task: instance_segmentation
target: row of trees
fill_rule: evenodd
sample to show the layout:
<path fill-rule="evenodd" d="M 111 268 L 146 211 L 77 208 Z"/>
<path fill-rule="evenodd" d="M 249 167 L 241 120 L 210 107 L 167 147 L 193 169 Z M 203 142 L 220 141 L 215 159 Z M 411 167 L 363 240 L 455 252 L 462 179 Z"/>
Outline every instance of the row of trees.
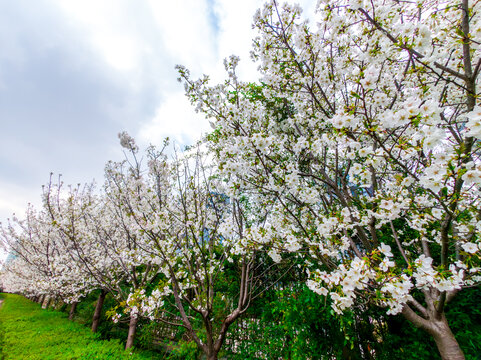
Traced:
<path fill-rule="evenodd" d="M 17 257 L 7 265 L 7 273 L 3 279 L 5 287 L 31 296 L 54 295 L 75 305 L 80 298 L 97 289 L 102 289 L 95 316 L 97 321 L 106 293 L 113 294 L 119 305 L 112 317 L 115 322 L 126 316 L 130 320 L 126 349 L 133 345 L 137 322 L 141 316 L 185 328 L 189 336 L 209 358 L 216 358 L 230 325 L 247 309 L 257 285 L 253 274 L 256 261 L 255 251 L 245 251 L 239 244 L 243 239 L 245 216 L 240 201 L 228 199 L 224 194 L 223 186 L 198 148 L 170 162 L 162 152 L 150 147 L 146 155 L 147 167 L 143 169 L 134 140 L 124 132 L 120 136 L 121 143 L 130 153 L 128 160 L 120 163 L 109 163 L 106 168 L 106 180 L 102 191 L 95 191 L 93 186 L 64 188 L 61 182 L 55 184 L 51 181 L 44 189 L 43 207 L 39 212 L 30 207 L 24 220 L 14 219 L 2 231 L 2 241 Z M 229 260 L 239 273 L 236 299 L 220 299 L 215 286 Z M 218 318 L 213 309 L 221 302 L 229 311 Z M 202 324 L 204 339 L 200 337 L 198 323 Z M 99 322 L 94 320 L 93 331 L 97 328 Z"/>
<path fill-rule="evenodd" d="M 254 25 L 260 34 L 254 41 L 252 56 L 259 65 L 261 80 L 257 84 L 240 82 L 236 74 L 238 58 L 232 57 L 225 63 L 229 78 L 222 84 L 210 86 L 207 77 L 194 81 L 186 68 L 177 68 L 191 102 L 212 121 L 213 130 L 200 147 L 169 159 L 154 147 L 147 150 L 145 169 L 133 139 L 123 132 L 120 143 L 130 154 L 127 161 L 107 164 L 104 189 L 98 193 L 91 187 L 66 189 L 51 182 L 44 190 L 44 208 L 39 212 L 29 209 L 25 220 L 16 220 L 3 231 L 3 239 L 18 257 L 10 265 L 9 286 L 29 294 L 54 293 L 73 301 L 99 287 L 118 298 L 119 310 L 114 319 L 129 315 L 131 328 L 127 347 L 132 345 L 136 322 L 141 315 L 183 328 L 209 359 L 216 359 L 231 326 L 267 289 L 280 283 L 284 273 L 297 269 L 297 278 L 317 294 L 329 297 L 338 315 L 357 307 L 381 306 L 390 314 L 399 314 L 432 336 L 443 359 L 465 359 L 445 316 L 446 308 L 464 287 L 476 287 L 480 279 L 480 163 L 481 114 L 476 90 L 481 67 L 479 2 L 430 0 L 419 2 L 340 0 L 318 2 L 316 30 L 300 19 L 301 8 L 272 1 L 256 14 Z M 217 285 L 227 271 L 235 271 L 233 292 Z"/>

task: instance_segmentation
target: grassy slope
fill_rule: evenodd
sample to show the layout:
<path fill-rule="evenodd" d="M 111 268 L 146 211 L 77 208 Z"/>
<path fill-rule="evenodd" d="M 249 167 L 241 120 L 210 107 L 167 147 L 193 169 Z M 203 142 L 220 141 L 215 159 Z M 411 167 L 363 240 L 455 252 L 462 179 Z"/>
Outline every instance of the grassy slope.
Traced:
<path fill-rule="evenodd" d="M 50 359 L 54 360 L 69 359 L 107 359 L 111 360 L 130 359 L 139 360 L 152 359 L 149 355 L 138 353 L 131 354 L 123 350 L 123 346 L 118 340 L 102 341 L 87 328 L 79 324 L 69 321 L 63 313 L 47 310 L 42 310 L 39 305 L 20 296 L 11 294 L 0 294 L 4 301 L 0 311 L 0 359 Z"/>

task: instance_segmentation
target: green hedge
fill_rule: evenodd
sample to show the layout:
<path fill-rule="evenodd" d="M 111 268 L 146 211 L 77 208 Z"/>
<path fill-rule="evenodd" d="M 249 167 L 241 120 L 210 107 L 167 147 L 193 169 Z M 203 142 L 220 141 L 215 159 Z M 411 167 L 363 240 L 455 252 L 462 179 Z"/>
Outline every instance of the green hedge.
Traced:
<path fill-rule="evenodd" d="M 0 311 L 0 359 L 53 359 L 57 360 L 66 359 L 107 359 L 111 360 L 132 359 L 137 360 L 152 359 L 152 355 L 146 355 L 138 352 L 124 351 L 124 346 L 118 339 L 106 340 L 100 340 L 98 335 L 91 333 L 89 329 L 77 323 L 69 321 L 66 314 L 60 312 L 48 310 L 42 310 L 39 305 L 18 295 L 8 294 L 0 294 L 4 301 Z"/>

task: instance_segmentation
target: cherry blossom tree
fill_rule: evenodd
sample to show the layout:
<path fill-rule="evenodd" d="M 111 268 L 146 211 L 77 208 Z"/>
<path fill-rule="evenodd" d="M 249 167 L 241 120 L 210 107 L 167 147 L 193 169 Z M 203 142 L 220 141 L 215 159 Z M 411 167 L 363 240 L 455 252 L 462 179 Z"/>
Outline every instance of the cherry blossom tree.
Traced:
<path fill-rule="evenodd" d="M 147 152 L 148 168 L 142 171 L 137 155 L 137 149 L 131 137 L 121 133 L 121 142 L 131 152 L 130 169 L 124 171 L 133 177 L 121 186 L 123 210 L 128 214 L 129 227 L 133 237 L 142 240 L 142 249 L 145 253 L 144 264 L 153 263 L 160 267 L 161 274 L 155 287 L 140 286 L 133 288 L 127 303 L 131 311 L 176 328 L 183 328 L 208 359 L 216 359 L 226 338 L 229 327 L 247 310 L 253 298 L 258 282 L 255 276 L 256 251 L 247 251 L 240 243 L 245 240 L 244 233 L 249 226 L 239 201 L 232 202 L 224 193 L 225 187 L 208 158 L 200 149 L 195 147 L 183 153 L 176 152 L 173 159 L 169 160 L 163 150 L 159 151 L 152 147 Z M 226 279 L 223 273 L 227 266 L 239 274 L 236 286 L 238 290 L 233 296 L 221 288 Z"/>
<path fill-rule="evenodd" d="M 20 219 L 14 216 L 7 226 L 1 229 L 1 239 L 4 246 L 11 253 L 11 259 L 5 267 L 6 282 L 10 291 L 20 292 L 32 297 L 43 297 L 45 307 L 52 297 L 68 302 L 74 302 L 89 285 L 88 279 L 83 278 L 85 274 L 76 262 L 72 260 L 71 254 L 59 235 L 57 228 L 53 225 L 47 212 L 43 210 L 38 211 L 29 205 L 24 219 Z"/>
<path fill-rule="evenodd" d="M 479 157 L 481 130 L 481 108 L 477 102 L 477 87 L 481 62 L 479 50 L 481 26 L 479 2 L 422 0 L 416 2 L 347 0 L 319 1 L 314 26 L 301 19 L 301 8 L 272 1 L 256 14 L 254 24 L 260 35 L 254 39 L 252 58 L 259 63 L 260 84 L 242 83 L 236 76 L 237 57 L 232 57 L 225 62 L 229 77 L 223 84 L 209 86 L 208 77 L 193 81 L 186 68 L 178 67 L 192 103 L 211 120 L 214 131 L 208 138 L 223 175 L 231 180 L 229 195 L 235 198 L 246 192 L 253 192 L 265 206 L 273 208 L 271 219 L 261 230 L 262 240 L 252 239 L 261 247 L 267 247 L 273 259 L 279 262 L 283 252 L 295 252 L 304 258 L 309 274 L 308 286 L 314 291 L 332 297 L 334 310 L 340 313 L 360 301 L 386 307 L 390 314 L 402 313 L 409 321 L 432 335 L 443 359 L 465 359 L 446 319 L 445 307 L 463 287 L 475 286 L 480 280 L 480 207 L 481 163 Z"/>
<path fill-rule="evenodd" d="M 150 191 L 145 185 L 143 172 L 138 154 L 139 149 L 134 140 L 124 132 L 119 135 L 121 146 L 127 151 L 125 160 L 121 162 L 109 162 L 106 167 L 105 175 L 104 198 L 106 211 L 102 217 L 98 217 L 98 226 L 102 228 L 105 217 L 113 220 L 103 233 L 106 234 L 107 229 L 116 229 L 117 233 L 114 237 L 106 236 L 112 244 L 108 246 L 111 252 L 110 256 L 115 260 L 119 270 L 123 275 L 122 280 L 117 282 L 115 295 L 120 304 L 118 308 L 121 312 L 116 312 L 112 319 L 118 322 L 122 315 L 127 315 L 129 323 L 129 329 L 126 346 L 126 350 L 133 346 L 138 322 L 140 315 L 135 295 L 156 282 L 160 271 L 160 263 L 150 245 L 146 235 L 137 231 L 138 226 L 135 220 L 136 211 L 151 211 L 151 209 L 139 207 Z M 104 241 L 101 236 L 97 241 Z"/>
<path fill-rule="evenodd" d="M 121 276 L 111 254 L 112 246 L 109 242 L 117 232 L 117 228 L 105 213 L 104 205 L 100 196 L 94 194 L 95 189 L 94 184 L 82 187 L 78 186 L 65 188 L 59 178 L 58 183 L 54 184 L 51 176 L 50 182 L 45 186 L 43 195 L 44 205 L 52 226 L 57 232 L 58 237 L 69 256 L 71 267 L 76 265 L 77 271 L 71 271 L 70 275 L 77 285 L 72 297 L 67 301 L 72 304 L 69 317 L 72 318 L 79 298 L 100 288 L 100 293 L 93 316 L 91 330 L 97 332 L 103 304 L 108 291 L 112 291 Z"/>

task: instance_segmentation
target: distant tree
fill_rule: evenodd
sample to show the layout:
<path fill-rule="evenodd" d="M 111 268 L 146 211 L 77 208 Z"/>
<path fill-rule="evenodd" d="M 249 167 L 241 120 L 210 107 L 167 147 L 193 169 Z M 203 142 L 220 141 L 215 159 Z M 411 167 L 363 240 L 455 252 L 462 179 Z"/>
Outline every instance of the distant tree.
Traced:
<path fill-rule="evenodd" d="M 109 216 L 103 198 L 95 193 L 95 188 L 93 184 L 88 186 L 66 187 L 59 179 L 58 183 L 54 183 L 51 178 L 49 183 L 44 188 L 43 198 L 45 211 L 48 216 L 51 225 L 69 257 L 70 265 L 76 265 L 77 271 L 73 271 L 74 267 L 67 268 L 66 275 L 72 278 L 77 285 L 71 289 L 72 295 L 67 301 L 72 303 L 70 317 L 72 318 L 79 299 L 99 288 L 100 292 L 92 320 L 92 331 L 97 332 L 104 302 L 107 292 L 117 292 L 117 285 L 124 275 L 114 257 L 112 252 L 120 245 L 122 234 Z M 69 287 L 63 286 L 61 290 L 66 292 Z"/>
<path fill-rule="evenodd" d="M 143 241 L 147 255 L 143 262 L 152 261 L 159 267 L 161 275 L 156 286 L 133 289 L 127 303 L 133 311 L 173 327 L 183 328 L 187 335 L 209 359 L 217 359 L 230 327 L 249 307 L 252 300 L 259 292 L 256 274 L 256 251 L 247 250 L 241 243 L 247 241 L 250 223 L 239 200 L 231 200 L 224 193 L 223 181 L 217 175 L 208 157 L 195 147 L 175 156 L 171 162 L 163 153 L 152 148 L 148 150 L 148 169 L 141 171 L 136 158 L 136 148 L 131 146 L 133 139 L 129 138 L 123 142 L 131 152 L 131 169 L 124 172 L 134 178 L 120 185 L 122 199 L 117 207 L 126 213 L 125 223 L 129 222 L 133 237 Z M 225 268 L 233 269 L 237 276 L 229 279 L 235 283 L 227 285 L 235 288 L 234 292 L 225 291 Z"/>
<path fill-rule="evenodd" d="M 2 227 L 0 236 L 3 246 L 10 252 L 11 256 L 4 269 L 4 283 L 8 284 L 7 289 L 12 292 L 20 292 L 33 297 L 43 296 L 58 297 L 67 301 L 71 301 L 78 298 L 80 293 L 90 286 L 88 280 L 82 277 L 82 271 L 77 262 L 73 261 L 55 226 L 51 222 L 48 213 L 42 209 L 38 211 L 29 205 L 24 219 L 13 216 L 8 225 Z"/>

